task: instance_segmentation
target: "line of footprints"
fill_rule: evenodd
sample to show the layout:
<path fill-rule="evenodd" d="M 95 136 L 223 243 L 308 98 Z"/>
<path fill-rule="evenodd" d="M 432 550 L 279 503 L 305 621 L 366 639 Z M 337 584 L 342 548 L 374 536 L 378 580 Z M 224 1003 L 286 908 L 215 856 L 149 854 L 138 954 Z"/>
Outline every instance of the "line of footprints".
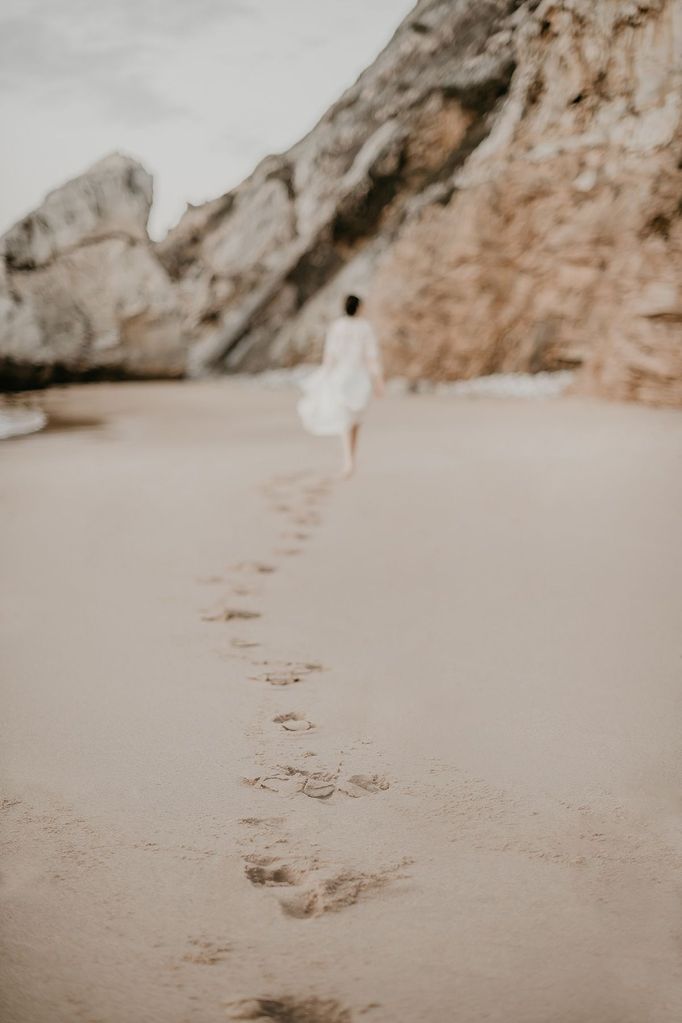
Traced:
<path fill-rule="evenodd" d="M 330 869 L 307 845 L 305 851 L 296 852 L 296 843 L 288 828 L 285 816 L 242 818 L 245 879 L 256 888 L 275 893 L 284 916 L 301 921 L 341 911 L 405 875 L 401 874 L 407 860 L 383 869 L 369 872 L 351 867 Z M 321 770 L 311 763 L 317 755 L 304 747 L 309 737 L 315 733 L 316 725 L 305 712 L 276 706 L 282 701 L 273 699 L 271 724 L 273 728 L 257 753 L 256 761 L 267 765 L 273 746 L 285 744 L 288 756 L 293 744 L 297 754 L 295 761 L 264 766 L 257 775 L 243 779 L 244 785 L 292 799 L 306 797 L 324 804 L 332 800 L 376 796 L 389 789 L 389 782 L 383 775 L 348 772 L 341 761 L 333 769 Z M 321 523 L 320 510 L 330 492 L 331 482 L 303 473 L 276 477 L 263 487 L 263 493 L 272 510 L 284 519 L 279 545 L 274 552 L 275 560 L 301 555 L 313 529 Z M 231 656 L 240 657 L 250 666 L 247 680 L 271 689 L 274 697 L 286 687 L 307 684 L 319 678 L 326 668 L 316 660 L 288 662 L 263 656 L 261 645 L 254 636 L 230 635 Z M 236 564 L 230 569 L 232 595 L 236 602 L 212 608 L 202 615 L 204 622 L 238 624 L 257 621 L 262 614 L 248 604 L 261 592 L 264 581 L 278 569 L 275 564 L 253 561 Z M 298 1007 L 289 1000 L 263 999 L 233 1004 L 232 1019 L 277 1020 L 287 1023 L 341 1023 L 351 1018 L 347 1010 L 332 1002 L 313 999 Z M 222 576 L 202 578 L 203 583 L 224 583 Z M 281 848 L 294 852 L 286 857 L 275 853 Z"/>

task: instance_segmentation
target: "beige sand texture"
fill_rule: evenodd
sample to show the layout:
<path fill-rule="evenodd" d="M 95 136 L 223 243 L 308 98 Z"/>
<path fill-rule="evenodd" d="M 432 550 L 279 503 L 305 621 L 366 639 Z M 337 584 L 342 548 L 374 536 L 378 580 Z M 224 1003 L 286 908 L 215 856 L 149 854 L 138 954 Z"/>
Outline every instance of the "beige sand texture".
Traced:
<path fill-rule="evenodd" d="M 679 413 L 566 398 L 554 402 L 395 396 L 373 406 L 362 441 L 359 473 L 350 483 L 329 482 L 336 448 L 304 435 L 295 420 L 292 394 L 231 380 L 186 384 L 97 385 L 51 391 L 45 398 L 56 428 L 5 443 L 0 451 L 2 594 L 2 1023 L 215 1023 L 229 1019 L 316 1023 L 677 1023 L 682 1016 L 680 865 L 682 610 L 682 418 Z"/>

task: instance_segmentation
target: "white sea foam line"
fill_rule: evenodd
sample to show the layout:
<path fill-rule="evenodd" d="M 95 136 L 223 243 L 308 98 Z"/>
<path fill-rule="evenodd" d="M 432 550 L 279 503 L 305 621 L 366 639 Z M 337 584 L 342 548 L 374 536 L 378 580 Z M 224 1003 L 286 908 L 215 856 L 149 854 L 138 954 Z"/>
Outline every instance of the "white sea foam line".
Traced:
<path fill-rule="evenodd" d="M 39 431 L 47 424 L 47 417 L 45 413 L 39 410 L 25 409 L 15 409 L 5 408 L 0 411 L 0 440 L 6 439 Z"/>
<path fill-rule="evenodd" d="M 527 373 L 494 374 L 460 381 L 439 382 L 428 380 L 410 381 L 405 378 L 395 377 L 387 380 L 387 391 L 392 394 L 417 393 L 431 393 L 469 397 L 474 396 L 533 398 L 551 398 L 563 394 L 574 378 L 573 371 L 542 372 L 533 374 Z M 271 389 L 283 389 L 300 387 L 301 382 L 318 366 L 309 364 L 303 364 L 291 369 L 268 370 L 257 374 L 238 376 L 242 381 Z"/>
<path fill-rule="evenodd" d="M 554 397 L 563 393 L 572 382 L 575 374 L 571 371 L 560 371 L 556 372 L 539 372 L 535 374 L 516 373 L 487 375 L 469 380 L 438 384 L 435 389 L 437 393 L 462 395 L 532 398 Z"/>

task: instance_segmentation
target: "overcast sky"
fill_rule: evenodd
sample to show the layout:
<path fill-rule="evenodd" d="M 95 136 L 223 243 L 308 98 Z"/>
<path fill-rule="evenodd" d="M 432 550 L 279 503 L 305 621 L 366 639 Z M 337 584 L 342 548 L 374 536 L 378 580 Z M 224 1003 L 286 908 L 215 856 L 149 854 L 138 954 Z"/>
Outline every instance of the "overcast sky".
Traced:
<path fill-rule="evenodd" d="M 199 202 L 223 193 L 247 175 L 262 156 L 288 148 L 304 133 L 382 48 L 401 20 L 414 5 L 414 0 L 0 0 L 0 137 L 2 141 L 2 180 L 0 184 L 0 233 L 40 203 L 46 193 L 114 149 L 137 156 L 154 175 L 156 196 L 151 227 L 157 237 L 179 218 L 186 201 Z"/>

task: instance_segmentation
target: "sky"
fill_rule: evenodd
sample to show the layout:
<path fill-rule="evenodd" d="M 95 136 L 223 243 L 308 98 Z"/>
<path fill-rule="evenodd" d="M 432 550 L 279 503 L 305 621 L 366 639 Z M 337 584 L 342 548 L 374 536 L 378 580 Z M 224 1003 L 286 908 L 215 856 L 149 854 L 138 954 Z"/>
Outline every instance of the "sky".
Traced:
<path fill-rule="evenodd" d="M 152 236 L 160 238 L 182 213 L 187 202 L 197 203 L 221 194 L 240 182 L 263 156 L 286 149 L 301 137 L 384 46 L 415 0 L 0 0 L 0 136 L 2 143 L 0 190 L 0 233 L 41 203 L 45 193 L 79 173 L 112 150 L 122 151 L 138 158 L 155 177 L 155 199 L 150 225 Z"/>

